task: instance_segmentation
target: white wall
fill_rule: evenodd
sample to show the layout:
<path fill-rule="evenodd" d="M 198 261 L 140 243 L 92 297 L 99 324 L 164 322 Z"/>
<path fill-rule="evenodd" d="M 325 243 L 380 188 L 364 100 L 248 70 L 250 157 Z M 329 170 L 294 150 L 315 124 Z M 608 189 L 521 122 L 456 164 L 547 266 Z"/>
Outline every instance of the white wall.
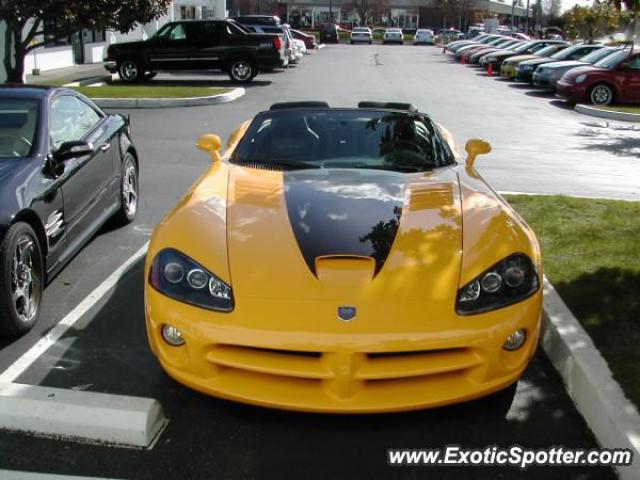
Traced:
<path fill-rule="evenodd" d="M 60 47 L 46 48 L 39 48 L 30 52 L 25 58 L 25 74 L 30 74 L 33 69 L 37 67 L 39 70 L 44 71 L 60 68 L 68 67 L 74 65 L 74 60 L 71 46 L 58 46 Z"/>

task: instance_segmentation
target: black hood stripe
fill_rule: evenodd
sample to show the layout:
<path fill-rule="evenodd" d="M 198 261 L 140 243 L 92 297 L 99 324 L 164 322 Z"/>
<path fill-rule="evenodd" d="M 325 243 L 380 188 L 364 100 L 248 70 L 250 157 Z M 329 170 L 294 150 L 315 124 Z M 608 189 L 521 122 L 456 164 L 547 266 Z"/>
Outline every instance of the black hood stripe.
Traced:
<path fill-rule="evenodd" d="M 397 233 L 402 213 L 405 186 L 404 175 L 392 172 L 382 171 L 337 169 L 325 170 L 311 170 L 289 171 L 284 173 L 285 200 L 289 219 L 300 250 L 310 270 L 316 275 L 315 258 L 334 255 L 346 255 L 370 257 L 375 260 L 377 274 L 385 263 Z"/>

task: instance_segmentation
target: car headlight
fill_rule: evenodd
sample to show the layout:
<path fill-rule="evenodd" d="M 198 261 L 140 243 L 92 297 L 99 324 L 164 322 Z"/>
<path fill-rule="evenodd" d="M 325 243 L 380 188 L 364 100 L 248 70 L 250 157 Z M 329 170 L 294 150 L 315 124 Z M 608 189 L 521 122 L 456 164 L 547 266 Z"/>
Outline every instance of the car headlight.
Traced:
<path fill-rule="evenodd" d="M 540 284 L 538 275 L 532 262 L 528 256 L 521 253 L 517 253 L 510 256 L 495 265 L 461 288 L 458 292 L 456 304 L 456 312 L 461 315 L 478 314 L 510 305 L 530 297 L 538 290 Z"/>
<path fill-rule="evenodd" d="M 153 287 L 161 293 L 176 300 L 207 309 L 228 312 L 234 309 L 234 301 L 231 287 L 194 261 L 178 251 L 171 249 L 167 249 L 160 252 L 155 258 L 152 264 L 149 281 Z"/>
<path fill-rule="evenodd" d="M 580 74 L 582 75 L 577 76 L 575 81 L 577 85 L 585 81 L 586 77 L 586 75 L 584 74 Z"/>

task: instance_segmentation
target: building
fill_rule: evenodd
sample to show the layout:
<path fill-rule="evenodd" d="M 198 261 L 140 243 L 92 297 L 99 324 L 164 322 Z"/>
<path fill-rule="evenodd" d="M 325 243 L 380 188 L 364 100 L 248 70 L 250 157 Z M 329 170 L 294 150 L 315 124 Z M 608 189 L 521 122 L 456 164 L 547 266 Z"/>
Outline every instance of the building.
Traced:
<path fill-rule="evenodd" d="M 489 17 L 497 17 L 505 24 L 510 24 L 512 13 L 514 18 L 514 25 L 524 25 L 527 14 L 527 0 L 493 0 L 458 0 L 454 2 L 438 2 L 434 0 L 371 0 L 374 12 L 368 23 L 379 26 L 393 26 L 409 29 L 424 27 L 438 28 L 447 27 L 462 29 L 473 23 Z M 289 23 L 297 27 L 317 29 L 320 24 L 330 22 L 353 25 L 363 23 L 354 7 L 354 0 L 286 0 L 271 4 L 260 12 L 246 8 L 252 4 L 241 0 L 235 0 L 230 10 L 236 13 L 270 13 L 277 14 Z M 529 18 L 532 18 L 533 6 L 536 0 L 530 0 Z"/>
<path fill-rule="evenodd" d="M 169 6 L 167 14 L 153 22 L 139 26 L 127 34 L 111 31 L 97 31 L 85 29 L 79 32 L 68 34 L 56 19 L 49 19 L 43 23 L 44 38 L 40 37 L 37 41 L 44 40 L 45 45 L 30 52 L 25 59 L 25 73 L 30 73 L 36 69 L 42 71 L 67 67 L 77 64 L 97 63 L 102 61 L 104 49 L 110 44 L 119 42 L 145 39 L 152 35 L 161 27 L 169 21 L 181 19 L 204 18 L 226 18 L 226 0 L 174 0 Z M 4 24 L 0 21 L 0 42 L 4 41 Z M 4 70 L 0 61 L 0 81 L 4 81 L 5 77 Z M 0 52 L 4 53 L 4 45 L 0 45 Z"/>

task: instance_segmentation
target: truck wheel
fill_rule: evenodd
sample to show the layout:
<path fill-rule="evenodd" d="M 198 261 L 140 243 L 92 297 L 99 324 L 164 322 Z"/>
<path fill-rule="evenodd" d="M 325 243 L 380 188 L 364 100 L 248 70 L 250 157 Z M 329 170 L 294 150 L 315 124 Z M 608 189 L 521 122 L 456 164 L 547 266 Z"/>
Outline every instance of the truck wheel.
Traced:
<path fill-rule="evenodd" d="M 246 83 L 252 80 L 257 74 L 257 68 L 255 64 L 250 60 L 240 58 L 242 59 L 236 59 L 231 61 L 229 65 L 228 74 L 230 78 L 233 82 L 242 83 Z"/>
<path fill-rule="evenodd" d="M 30 330 L 36 322 L 40 313 L 42 294 L 44 283 L 44 262 L 39 242 L 33 229 L 27 223 L 17 222 L 9 228 L 0 247 L 0 335 L 16 336 L 23 334 Z"/>
<path fill-rule="evenodd" d="M 132 59 L 126 59 L 119 62 L 118 67 L 118 73 L 121 80 L 126 83 L 133 83 L 141 81 L 144 77 L 144 69 L 142 65 L 138 60 Z"/>

